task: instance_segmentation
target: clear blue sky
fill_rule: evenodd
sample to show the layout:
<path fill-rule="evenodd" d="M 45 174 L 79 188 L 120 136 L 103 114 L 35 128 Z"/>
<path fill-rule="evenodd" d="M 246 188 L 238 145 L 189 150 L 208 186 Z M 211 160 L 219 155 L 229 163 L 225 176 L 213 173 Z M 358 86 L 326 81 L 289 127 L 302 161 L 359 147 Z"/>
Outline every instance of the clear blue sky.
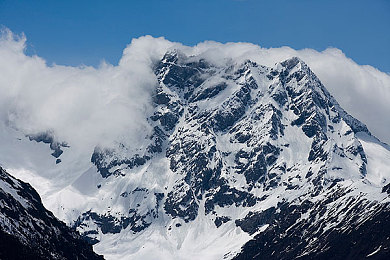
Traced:
<path fill-rule="evenodd" d="M 145 0 L 121 1 L 104 1 L 98 0 L 90 1 L 74 0 L 58 1 L 34 1 L 0 0 L 0 24 L 7 27 L 16 33 L 24 32 L 28 39 L 28 53 L 34 53 L 44 58 L 50 63 L 73 65 L 83 64 L 96 66 L 103 59 L 116 65 L 123 50 L 132 38 L 148 34 L 154 36 L 163 36 L 172 41 L 178 41 L 191 46 L 205 40 L 213 40 L 221 42 L 236 41 L 251 42 L 264 47 L 272 47 L 289 46 L 296 49 L 311 48 L 321 51 L 328 47 L 338 47 L 359 64 L 368 64 L 390 73 L 390 0 L 352 0 L 348 1 L 338 0 L 333 1 L 307 0 L 264 1 L 260 0 L 171 0 L 149 1 Z"/>

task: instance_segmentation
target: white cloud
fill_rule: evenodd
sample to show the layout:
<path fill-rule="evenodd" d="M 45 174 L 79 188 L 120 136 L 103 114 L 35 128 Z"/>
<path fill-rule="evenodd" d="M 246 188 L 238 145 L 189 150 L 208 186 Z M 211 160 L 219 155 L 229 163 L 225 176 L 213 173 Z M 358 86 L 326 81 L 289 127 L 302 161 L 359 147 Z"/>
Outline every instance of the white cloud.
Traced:
<path fill-rule="evenodd" d="M 54 131 L 59 139 L 66 141 L 72 146 L 90 152 L 96 144 L 106 144 L 118 139 L 125 140 L 130 144 L 136 145 L 150 129 L 145 118 L 151 111 L 150 97 L 156 83 L 151 64 L 161 58 L 168 49 L 177 48 L 190 55 L 199 55 L 221 65 L 230 59 L 239 60 L 251 59 L 261 64 L 271 66 L 292 56 L 299 56 L 308 64 L 344 108 L 350 113 L 368 125 L 369 129 L 384 141 L 390 143 L 390 76 L 370 66 L 361 66 L 345 56 L 339 49 L 328 49 L 322 52 L 309 49 L 295 50 L 287 47 L 266 49 L 250 43 L 228 43 L 204 42 L 192 47 L 185 46 L 164 39 L 147 36 L 134 39 L 125 49 L 119 64 L 115 66 L 103 63 L 99 68 L 62 66 L 58 65 L 48 66 L 42 58 L 35 56 L 28 56 L 24 53 L 26 41 L 24 36 L 18 37 L 7 31 L 2 33 L 0 43 L 0 118 L 3 122 L 7 121 L 26 133 L 34 133 L 50 129 Z"/>
<path fill-rule="evenodd" d="M 156 80 L 150 65 L 151 60 L 147 51 L 137 44 L 133 44 L 126 49 L 126 57 L 131 57 L 131 60 L 119 66 L 103 64 L 98 68 L 89 67 L 47 66 L 44 60 L 36 56 L 30 57 L 24 54 L 26 37 L 16 37 L 10 31 L 3 33 L 0 43 L 0 118 L 26 133 L 37 133 L 48 129 L 52 130 L 60 141 L 66 141 L 73 147 L 90 151 L 98 144 L 106 145 L 116 139 L 125 140 L 134 146 L 148 133 L 149 129 L 146 118 L 151 109 L 150 99 Z M 139 43 L 145 40 L 141 37 Z"/>

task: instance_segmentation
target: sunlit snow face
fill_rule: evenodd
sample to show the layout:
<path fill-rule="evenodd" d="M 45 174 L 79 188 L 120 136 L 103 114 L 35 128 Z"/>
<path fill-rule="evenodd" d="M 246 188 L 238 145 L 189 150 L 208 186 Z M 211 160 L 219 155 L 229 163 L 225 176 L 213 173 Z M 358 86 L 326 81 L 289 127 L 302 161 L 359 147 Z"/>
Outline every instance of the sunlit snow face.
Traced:
<path fill-rule="evenodd" d="M 196 55 L 200 58 L 204 58 L 218 66 L 232 61 L 237 63 L 250 59 L 260 64 L 269 66 L 293 56 L 299 56 L 307 63 L 346 110 L 368 125 L 371 131 L 386 142 L 390 142 L 390 135 L 388 131 L 390 124 L 390 106 L 387 101 L 390 97 L 390 76 L 370 66 L 359 66 L 337 49 L 328 49 L 322 52 L 309 49 L 297 51 L 287 47 L 266 49 L 249 43 L 228 43 L 204 42 L 192 47 L 185 46 L 159 38 L 147 36 L 132 40 L 131 44 L 124 49 L 123 55 L 118 65 L 102 63 L 99 68 L 87 67 L 74 67 L 55 65 L 49 67 L 41 57 L 25 55 L 26 38 L 13 35 L 10 31 L 4 31 L 0 40 L 0 120 L 28 133 L 35 133 L 50 130 L 56 134 L 57 138 L 73 146 L 90 151 L 97 145 L 108 145 L 115 141 L 137 144 L 150 130 L 146 119 L 151 108 L 151 98 L 156 82 L 152 64 L 161 59 L 165 52 L 174 48 L 179 49 L 189 56 Z"/>

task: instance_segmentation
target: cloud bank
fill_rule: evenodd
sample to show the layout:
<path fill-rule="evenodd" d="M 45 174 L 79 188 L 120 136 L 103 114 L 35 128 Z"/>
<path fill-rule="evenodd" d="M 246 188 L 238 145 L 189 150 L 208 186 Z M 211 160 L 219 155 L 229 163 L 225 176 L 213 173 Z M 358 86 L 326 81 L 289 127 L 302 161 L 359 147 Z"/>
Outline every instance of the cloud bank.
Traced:
<path fill-rule="evenodd" d="M 1 33 L 0 42 L 0 121 L 29 134 L 52 130 L 60 141 L 65 141 L 71 146 L 90 153 L 96 145 L 106 145 L 119 140 L 135 147 L 150 131 L 146 118 L 151 112 L 151 98 L 156 82 L 152 69 L 152 64 L 162 58 L 165 52 L 171 49 L 179 49 L 188 55 L 199 55 L 216 64 L 223 64 L 232 59 L 239 62 L 250 59 L 264 65 L 270 66 L 293 56 L 298 56 L 308 64 L 338 101 L 344 109 L 367 125 L 374 135 L 390 144 L 390 76 L 370 66 L 362 66 L 345 56 L 340 50 L 332 48 L 319 52 L 311 49 L 295 50 L 288 47 L 266 49 L 256 45 L 247 43 L 230 43 L 204 42 L 192 47 L 169 41 L 165 39 L 146 36 L 135 39 L 124 49 L 122 57 L 118 65 L 114 65 L 103 63 L 97 68 L 85 66 L 76 67 L 56 65 L 48 66 L 43 58 L 25 55 L 26 37 L 14 35 L 10 30 Z"/>
<path fill-rule="evenodd" d="M 34 134 L 48 130 L 54 132 L 57 139 L 68 143 L 72 147 L 84 150 L 90 154 L 96 145 L 108 145 L 114 141 L 120 141 L 135 146 L 150 130 L 146 119 L 151 107 L 150 97 L 156 82 L 151 66 L 154 58 L 163 55 L 163 51 L 173 44 L 161 39 L 152 39 L 157 48 L 160 42 L 163 47 L 152 49 L 146 44 L 142 44 L 142 39 L 133 41 L 125 51 L 124 58 L 118 66 L 102 63 L 99 68 L 83 66 L 79 67 L 62 66 L 58 65 L 48 66 L 42 58 L 35 56 L 25 56 L 26 40 L 25 36 L 16 36 L 9 31 L 4 31 L 0 38 L 0 119 L 7 124 L 28 134 Z"/>

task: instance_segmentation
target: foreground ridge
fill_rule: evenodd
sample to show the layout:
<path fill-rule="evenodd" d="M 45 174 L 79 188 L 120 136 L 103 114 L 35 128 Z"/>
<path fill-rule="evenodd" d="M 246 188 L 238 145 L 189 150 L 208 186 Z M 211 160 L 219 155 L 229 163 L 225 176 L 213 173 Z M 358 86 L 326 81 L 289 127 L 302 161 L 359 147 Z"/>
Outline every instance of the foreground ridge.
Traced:
<path fill-rule="evenodd" d="M 91 246 L 86 243 L 77 233 L 55 218 L 53 214 L 45 209 L 38 194 L 30 185 L 14 178 L 1 168 L 0 169 L 0 259 L 102 259 L 104 258 L 94 253 Z"/>

